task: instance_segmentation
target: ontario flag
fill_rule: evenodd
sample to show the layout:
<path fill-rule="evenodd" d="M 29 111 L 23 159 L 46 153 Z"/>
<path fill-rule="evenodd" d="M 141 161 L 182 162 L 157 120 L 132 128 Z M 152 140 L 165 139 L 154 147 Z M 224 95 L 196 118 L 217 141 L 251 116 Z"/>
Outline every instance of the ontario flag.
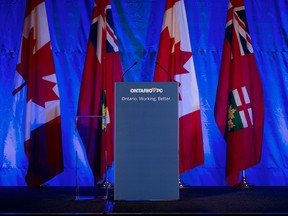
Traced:
<path fill-rule="evenodd" d="M 13 92 L 13 96 L 20 91 L 25 91 L 26 103 L 25 136 L 24 148 L 28 161 L 28 169 L 25 179 L 29 187 L 38 187 L 47 181 L 64 171 L 63 163 L 60 106 L 58 87 L 51 48 L 49 30 L 45 5 L 44 0 L 27 0 L 24 24 L 20 51 L 18 61 L 16 68 L 15 84 L 16 88 Z"/>
<path fill-rule="evenodd" d="M 111 167 L 114 160 L 114 86 L 115 82 L 121 81 L 122 73 L 122 69 L 115 30 L 112 17 L 111 5 L 109 0 L 96 0 L 94 6 L 86 57 L 79 96 L 78 113 L 78 120 L 77 125 L 78 131 L 86 150 L 88 161 L 94 176 L 94 185 L 103 179 L 107 167 Z"/>
<path fill-rule="evenodd" d="M 169 81 L 170 77 L 162 70 L 164 69 L 170 73 L 173 80 L 179 83 L 179 172 L 180 174 L 204 163 L 204 154 L 202 138 L 202 132 L 200 110 L 200 105 L 198 88 L 195 71 L 190 40 L 184 0 L 167 0 L 161 34 L 159 47 L 158 51 L 157 62 L 162 67 L 156 67 L 154 75 L 154 81 L 158 82 Z"/>
<path fill-rule="evenodd" d="M 227 144 L 226 157 L 226 182 L 232 186 L 236 186 L 239 182 L 239 176 L 240 172 L 253 166 L 259 163 L 261 158 L 264 111 L 264 107 L 262 87 L 261 81 L 258 72 L 251 39 L 249 33 L 243 0 L 230 0 L 228 10 L 223 53 L 216 98 L 215 111 L 215 118 L 220 131 L 225 139 Z"/>

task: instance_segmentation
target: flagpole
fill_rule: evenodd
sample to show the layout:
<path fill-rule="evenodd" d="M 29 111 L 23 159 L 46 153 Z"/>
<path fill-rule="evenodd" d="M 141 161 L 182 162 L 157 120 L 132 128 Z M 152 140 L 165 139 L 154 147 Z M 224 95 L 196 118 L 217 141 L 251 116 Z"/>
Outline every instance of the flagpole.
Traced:
<path fill-rule="evenodd" d="M 79 192 L 78 177 L 78 163 L 77 150 L 76 151 L 76 193 L 75 200 L 78 200 L 79 198 Z"/>
<path fill-rule="evenodd" d="M 108 163 L 107 148 L 107 142 L 105 142 L 105 174 L 104 181 L 103 181 L 105 185 L 103 186 L 105 186 L 105 190 L 106 194 L 105 195 L 105 199 L 107 200 L 109 195 L 108 186 L 109 182 L 108 181 L 108 174 L 107 176 L 108 168 Z M 104 117 L 104 133 L 106 133 L 106 128 L 107 124 L 106 119 L 107 121 L 106 117 L 107 119 L 107 114 L 106 111 L 104 116 L 102 116 L 102 120 Z"/>
<path fill-rule="evenodd" d="M 108 153 L 107 142 L 105 142 L 105 151 L 104 155 L 105 159 L 104 157 L 105 165 L 105 171 L 104 175 L 105 175 L 102 183 L 98 185 L 95 185 L 98 187 L 107 189 L 106 190 L 106 191 L 108 190 L 108 186 L 110 189 L 112 186 L 113 185 L 109 182 L 108 173 Z M 102 117 L 103 120 L 104 118 L 104 129 L 103 133 L 106 133 L 107 122 L 107 118 L 108 118 L 106 111 L 105 113 Z M 108 195 L 108 191 L 107 193 L 107 197 Z"/>
<path fill-rule="evenodd" d="M 109 195 L 108 186 L 108 179 L 107 175 L 108 165 L 107 153 L 107 149 L 106 148 L 105 155 L 105 183 L 106 181 L 105 186 L 106 196 L 106 200 L 107 200 Z"/>

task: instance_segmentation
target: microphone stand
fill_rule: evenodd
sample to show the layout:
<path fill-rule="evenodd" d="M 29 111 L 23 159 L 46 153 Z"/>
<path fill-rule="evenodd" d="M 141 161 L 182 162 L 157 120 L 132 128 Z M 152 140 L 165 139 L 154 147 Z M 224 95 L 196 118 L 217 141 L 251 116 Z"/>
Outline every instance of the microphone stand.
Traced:
<path fill-rule="evenodd" d="M 132 64 L 134 65 L 132 65 L 124 72 L 122 76 L 121 81 L 122 83 L 124 80 L 124 76 L 131 68 L 135 66 L 138 62 L 137 61 Z"/>
<path fill-rule="evenodd" d="M 170 73 L 166 70 L 156 61 L 155 64 L 158 66 L 169 76 L 170 82 L 172 82 L 172 78 Z"/>

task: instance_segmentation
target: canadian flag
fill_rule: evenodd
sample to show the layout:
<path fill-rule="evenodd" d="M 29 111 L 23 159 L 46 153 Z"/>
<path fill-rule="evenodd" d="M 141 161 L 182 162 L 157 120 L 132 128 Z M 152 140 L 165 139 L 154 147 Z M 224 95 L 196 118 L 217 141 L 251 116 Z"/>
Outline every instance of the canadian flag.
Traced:
<path fill-rule="evenodd" d="M 25 91 L 26 99 L 25 140 L 24 147 L 28 162 L 28 170 L 25 179 L 29 187 L 38 187 L 47 181 L 64 171 L 63 161 L 62 146 L 61 119 L 60 114 L 60 103 L 57 82 L 50 42 L 49 30 L 45 5 L 44 1 L 37 0 L 27 0 L 24 24 L 20 52 L 16 68 L 15 83 L 16 88 L 13 92 L 14 95 L 21 91 Z"/>
<path fill-rule="evenodd" d="M 154 74 L 154 81 L 158 82 L 165 81 L 169 81 L 171 78 L 164 73 L 162 67 L 167 71 L 169 72 L 174 81 L 179 82 L 179 164 L 179 172 L 180 174 L 204 163 L 204 154 L 202 138 L 202 133 L 200 107 L 199 95 L 190 40 L 184 0 L 167 0 L 166 5 L 160 40 L 160 43 L 158 51 L 157 62 L 161 67 L 157 67 Z"/>

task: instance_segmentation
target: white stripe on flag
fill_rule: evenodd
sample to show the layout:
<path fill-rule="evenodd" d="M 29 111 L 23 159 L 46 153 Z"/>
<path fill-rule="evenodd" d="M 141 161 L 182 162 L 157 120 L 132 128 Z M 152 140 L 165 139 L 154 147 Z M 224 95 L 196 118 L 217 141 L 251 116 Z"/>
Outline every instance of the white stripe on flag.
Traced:
<path fill-rule="evenodd" d="M 250 119 L 252 126 L 254 124 L 253 119 L 252 108 L 248 108 L 248 111 Z"/>
<path fill-rule="evenodd" d="M 106 127 L 107 125 L 107 124 L 111 123 L 110 118 L 108 107 L 106 107 L 106 117 L 105 115 L 106 123 Z"/>
<path fill-rule="evenodd" d="M 244 111 L 239 111 L 240 117 L 244 128 L 247 128 L 248 126 L 247 120 L 246 119 Z"/>
<path fill-rule="evenodd" d="M 250 99 L 248 94 L 247 91 L 246 87 L 244 86 L 241 88 L 243 93 L 245 104 L 249 104 L 250 103 Z"/>
<path fill-rule="evenodd" d="M 115 42 L 115 37 L 114 39 L 115 36 L 114 35 L 112 36 L 110 32 L 108 30 L 106 36 L 106 37 L 109 42 L 113 48 L 114 52 L 118 52 L 119 51 L 118 46 Z M 108 28 L 112 31 L 108 25 L 107 28 Z"/>
<path fill-rule="evenodd" d="M 242 105 L 241 100 L 239 96 L 238 90 L 236 89 L 235 88 L 232 92 L 237 106 L 241 106 Z"/>

